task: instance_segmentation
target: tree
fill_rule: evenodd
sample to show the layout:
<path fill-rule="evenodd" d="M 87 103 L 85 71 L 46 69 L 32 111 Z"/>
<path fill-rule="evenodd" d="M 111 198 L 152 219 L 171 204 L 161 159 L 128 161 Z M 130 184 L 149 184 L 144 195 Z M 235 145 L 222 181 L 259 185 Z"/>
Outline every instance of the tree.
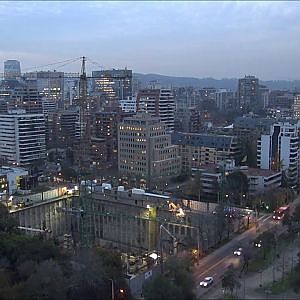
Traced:
<path fill-rule="evenodd" d="M 225 193 L 229 195 L 229 199 L 234 203 L 237 204 L 241 204 L 241 197 L 244 193 L 245 196 L 248 192 L 248 181 L 247 177 L 244 173 L 240 171 L 236 171 L 227 176 L 225 185 L 224 190 L 225 188 Z"/>
<path fill-rule="evenodd" d="M 73 168 L 64 166 L 63 167 L 61 171 L 63 178 L 67 180 L 75 180 L 77 178 L 77 174 L 75 170 Z"/>
<path fill-rule="evenodd" d="M 26 281 L 23 287 L 22 291 L 22 295 L 23 299 L 55 299 L 59 300 L 62 299 L 66 299 L 66 288 L 64 275 L 62 269 L 58 263 L 51 259 L 52 260 L 46 260 L 42 262 L 36 266 L 36 270 Z"/>
<path fill-rule="evenodd" d="M 0 232 L 4 232 L 8 233 L 15 232 L 17 229 L 17 223 L 15 219 L 10 215 L 8 210 L 6 206 L 1 203 L 0 204 Z"/>
<path fill-rule="evenodd" d="M 159 274 L 158 276 L 145 282 L 143 289 L 143 294 L 145 299 L 148 300 L 179 300 L 184 299 L 182 293 L 182 289 L 173 282 L 170 279 L 163 275 Z"/>
<path fill-rule="evenodd" d="M 166 272 L 164 275 L 160 275 L 154 279 L 146 283 L 144 287 L 144 295 L 146 299 L 167 299 L 165 300 L 172 299 L 176 300 L 179 299 L 186 300 L 195 299 L 195 295 L 193 294 L 194 282 L 192 271 L 192 257 L 189 256 L 181 258 L 173 256 L 174 257 L 170 257 L 166 263 Z"/>
<path fill-rule="evenodd" d="M 256 241 L 261 244 L 261 248 L 263 252 L 263 258 L 266 259 L 266 253 L 270 251 L 270 250 L 274 245 L 276 242 L 275 236 L 272 232 L 266 231 L 257 237 Z"/>
<path fill-rule="evenodd" d="M 218 242 L 221 242 L 223 238 L 223 235 L 225 231 L 226 223 L 226 218 L 224 210 L 224 206 L 222 202 L 221 204 L 217 206 L 216 211 L 216 216 L 215 214 L 216 220 L 216 231 L 218 238 Z"/>
<path fill-rule="evenodd" d="M 121 276 L 122 274 L 122 264 L 121 257 L 119 253 L 110 249 L 100 248 L 96 248 L 96 252 L 101 258 L 105 273 L 106 273 L 108 277 L 113 278 L 117 278 Z"/>
<path fill-rule="evenodd" d="M 229 268 L 225 273 L 222 279 L 222 286 L 225 290 L 229 290 L 232 295 L 234 289 L 236 288 L 240 288 L 241 285 L 237 275 L 236 274 L 232 268 Z"/>

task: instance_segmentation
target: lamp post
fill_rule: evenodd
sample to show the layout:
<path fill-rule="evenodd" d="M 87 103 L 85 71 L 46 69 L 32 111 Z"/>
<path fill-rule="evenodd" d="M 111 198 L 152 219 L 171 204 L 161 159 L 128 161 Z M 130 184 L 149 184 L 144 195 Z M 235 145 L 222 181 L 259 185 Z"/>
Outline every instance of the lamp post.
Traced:
<path fill-rule="evenodd" d="M 113 279 L 110 279 L 111 283 L 111 300 L 115 300 L 114 289 L 114 283 Z"/>

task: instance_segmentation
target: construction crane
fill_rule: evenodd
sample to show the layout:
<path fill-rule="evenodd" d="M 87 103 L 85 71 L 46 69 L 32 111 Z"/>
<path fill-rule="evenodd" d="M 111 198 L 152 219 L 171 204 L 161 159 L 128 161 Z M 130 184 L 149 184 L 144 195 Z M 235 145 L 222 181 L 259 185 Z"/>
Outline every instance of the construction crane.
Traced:
<path fill-rule="evenodd" d="M 82 56 L 82 62 L 81 71 L 79 85 L 79 103 L 80 115 L 79 119 L 80 133 L 80 137 L 78 147 L 78 161 L 79 167 L 81 174 L 84 169 L 89 168 L 89 149 L 91 141 L 91 130 L 90 117 L 89 119 L 90 113 L 90 102 L 88 97 L 87 88 L 87 79 L 85 66 L 86 62 L 86 56 Z"/>

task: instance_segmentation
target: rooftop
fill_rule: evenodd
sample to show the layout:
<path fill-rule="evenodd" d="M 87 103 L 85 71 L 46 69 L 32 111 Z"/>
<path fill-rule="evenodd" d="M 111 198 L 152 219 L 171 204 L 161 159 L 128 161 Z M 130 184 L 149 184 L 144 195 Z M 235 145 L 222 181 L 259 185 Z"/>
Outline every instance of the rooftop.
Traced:
<path fill-rule="evenodd" d="M 240 169 L 245 175 L 250 176 L 260 176 L 269 177 L 275 175 L 279 175 L 281 173 L 280 171 L 276 172 L 277 171 L 263 169 L 255 168 L 249 168 L 245 169 Z"/>
<path fill-rule="evenodd" d="M 172 135 L 172 144 L 181 145 L 188 145 L 198 147 L 202 147 L 215 148 L 215 147 L 228 149 L 231 147 L 234 137 L 235 136 L 222 135 L 210 134 L 206 134 L 188 133 L 174 132 Z"/>

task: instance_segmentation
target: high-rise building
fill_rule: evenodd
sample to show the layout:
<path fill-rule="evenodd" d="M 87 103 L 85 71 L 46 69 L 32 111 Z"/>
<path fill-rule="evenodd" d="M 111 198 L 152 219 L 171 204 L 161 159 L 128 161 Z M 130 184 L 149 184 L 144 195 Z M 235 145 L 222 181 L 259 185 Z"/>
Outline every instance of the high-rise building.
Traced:
<path fill-rule="evenodd" d="M 196 107 L 187 107 L 185 108 L 177 108 L 175 112 L 174 123 L 174 129 L 175 131 L 186 132 L 199 132 L 200 128 L 202 124 L 200 118 L 200 114 Z"/>
<path fill-rule="evenodd" d="M 140 90 L 137 96 L 137 111 L 145 111 L 149 113 L 154 116 L 159 117 L 166 126 L 167 131 L 174 131 L 174 122 L 175 104 L 173 95 L 171 89 L 143 89 L 145 90 Z"/>
<path fill-rule="evenodd" d="M 46 153 L 45 140 L 45 119 L 43 114 L 26 114 L 25 110 L 12 110 L 5 114 L 0 114 L 0 157 L 9 164 L 24 166 L 28 166 L 34 162 L 45 158 Z"/>
<path fill-rule="evenodd" d="M 21 76 L 21 71 L 20 62 L 16 60 L 8 60 L 4 62 L 4 79 L 19 79 Z"/>
<path fill-rule="evenodd" d="M 58 109 L 64 107 L 63 99 L 64 99 L 64 72 L 48 71 L 39 71 L 37 72 L 24 73 L 24 77 L 29 83 L 31 80 L 31 85 L 35 87 L 38 91 L 40 95 L 48 100 L 53 101 Z"/>
<path fill-rule="evenodd" d="M 128 177 L 138 177 L 146 180 L 148 186 L 157 181 L 161 181 L 177 175 L 180 173 L 180 159 L 177 146 L 171 144 L 171 135 L 166 133 L 166 125 L 157 118 L 146 112 L 141 112 L 132 117 L 126 118 L 119 124 L 118 137 L 118 165 L 120 173 Z"/>
<path fill-rule="evenodd" d="M 104 140 L 105 144 L 105 154 L 100 157 L 102 161 L 99 164 L 106 167 L 117 167 L 118 157 L 118 126 L 121 121 L 126 117 L 134 115 L 130 113 L 119 111 L 104 111 L 95 113 L 94 117 L 93 126 L 93 135 L 95 138 Z"/>
<path fill-rule="evenodd" d="M 230 100 L 234 98 L 234 92 L 224 89 L 222 90 L 218 90 L 215 95 L 216 95 L 216 104 L 217 108 L 221 111 L 225 111 L 226 109 L 230 107 Z"/>
<path fill-rule="evenodd" d="M 93 79 L 92 82 L 92 96 L 102 96 L 108 100 L 106 101 L 116 101 L 130 97 L 132 97 L 132 70 L 122 69 L 115 69 L 111 70 L 93 71 L 92 74 Z"/>
<path fill-rule="evenodd" d="M 269 130 L 261 134 L 257 142 L 257 164 L 259 168 L 277 171 L 283 171 L 290 184 L 297 185 L 299 178 L 298 174 L 299 164 L 299 138 L 300 120 L 289 120 L 287 121 L 279 121 L 270 126 Z"/>
<path fill-rule="evenodd" d="M 6 111 L 13 109 L 25 109 L 27 113 L 42 113 L 43 111 L 42 102 L 42 98 L 39 94 L 37 89 L 26 81 L 21 82 L 14 79 L 5 80 L 0 83 L 0 100 L 3 104 L 3 108 L 2 111 Z"/>
<path fill-rule="evenodd" d="M 238 96 L 240 109 L 244 111 L 249 111 L 258 107 L 259 105 L 259 79 L 254 76 L 246 76 L 243 78 L 239 79 L 238 86 Z"/>
<path fill-rule="evenodd" d="M 125 112 L 136 112 L 136 97 L 127 97 L 129 98 L 119 100 L 120 108 Z"/>
<path fill-rule="evenodd" d="M 62 137 L 66 146 L 71 147 L 77 142 L 79 141 L 80 135 L 80 112 L 78 107 L 71 107 L 67 108 L 69 109 L 63 110 L 60 114 L 60 122 Z"/>
<path fill-rule="evenodd" d="M 270 91 L 267 87 L 263 85 L 259 85 L 259 91 L 258 89 L 259 97 L 259 106 L 264 109 L 268 107 L 269 105 L 269 97 Z"/>
<path fill-rule="evenodd" d="M 297 94 L 294 96 L 292 108 L 294 118 L 300 119 L 300 94 Z"/>

